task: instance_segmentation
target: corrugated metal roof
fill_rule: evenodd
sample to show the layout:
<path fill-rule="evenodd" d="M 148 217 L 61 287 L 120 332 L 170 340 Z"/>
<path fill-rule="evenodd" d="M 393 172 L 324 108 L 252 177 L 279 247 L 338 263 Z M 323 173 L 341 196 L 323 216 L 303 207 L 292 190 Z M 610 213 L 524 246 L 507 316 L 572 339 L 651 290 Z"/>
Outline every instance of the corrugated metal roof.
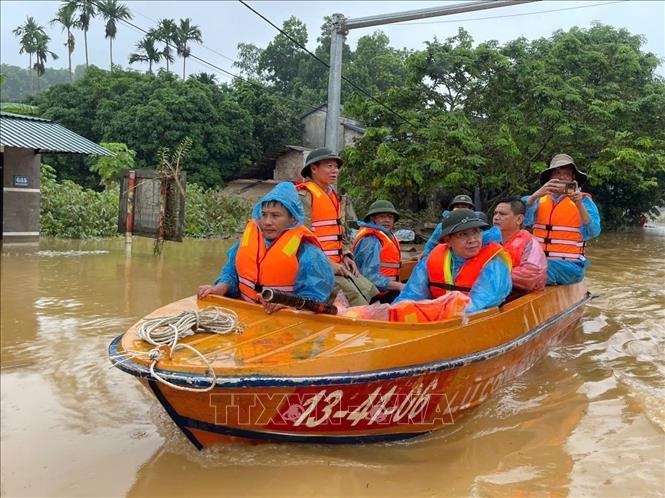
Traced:
<path fill-rule="evenodd" d="M 45 152 L 75 153 L 113 156 L 111 152 L 106 149 L 58 124 L 46 119 L 20 115 L 6 112 L 0 112 L 0 143 L 4 146 L 35 149 Z"/>

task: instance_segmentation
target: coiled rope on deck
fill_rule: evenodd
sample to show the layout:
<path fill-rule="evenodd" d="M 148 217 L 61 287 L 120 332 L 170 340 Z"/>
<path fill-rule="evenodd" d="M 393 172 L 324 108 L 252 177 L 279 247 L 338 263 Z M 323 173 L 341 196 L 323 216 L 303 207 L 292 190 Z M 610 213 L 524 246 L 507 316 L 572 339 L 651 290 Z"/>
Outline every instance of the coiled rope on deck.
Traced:
<path fill-rule="evenodd" d="M 202 353 L 190 345 L 177 342 L 182 338 L 188 337 L 198 333 L 213 333 L 223 335 L 242 332 L 242 327 L 237 314 L 231 309 L 219 307 L 208 307 L 202 310 L 184 311 L 178 315 L 147 318 L 140 323 L 137 334 L 143 340 L 156 347 L 147 353 L 151 360 L 150 371 L 153 377 L 158 381 L 175 389 L 196 392 L 205 392 L 214 388 L 217 377 L 212 366 Z M 173 384 L 155 371 L 155 366 L 163 357 L 163 347 L 170 347 L 169 354 L 169 360 L 177 350 L 188 349 L 197 355 L 207 367 L 211 375 L 210 385 L 205 388 L 194 388 Z"/>

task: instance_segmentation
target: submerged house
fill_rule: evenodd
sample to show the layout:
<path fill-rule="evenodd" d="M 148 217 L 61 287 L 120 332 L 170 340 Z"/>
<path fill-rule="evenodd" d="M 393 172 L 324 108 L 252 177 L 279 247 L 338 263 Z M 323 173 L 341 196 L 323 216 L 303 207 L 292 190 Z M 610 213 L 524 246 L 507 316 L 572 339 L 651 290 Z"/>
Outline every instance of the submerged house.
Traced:
<path fill-rule="evenodd" d="M 64 127 L 47 119 L 21 115 L 0 111 L 0 169 L 3 181 L 3 188 L 0 194 L 0 217 L 2 221 L 1 239 L 3 244 L 12 243 L 38 243 L 40 228 L 40 170 L 42 153 L 73 153 L 80 154 L 113 155 L 111 152 Z"/>
<path fill-rule="evenodd" d="M 325 141 L 325 123 L 327 112 L 327 105 L 323 104 L 300 117 L 303 129 L 301 145 L 285 145 L 269 152 L 261 159 L 240 172 L 240 179 L 229 182 L 223 192 L 229 195 L 241 196 L 253 201 L 261 197 L 261 192 L 265 193 L 276 184 L 282 181 L 301 181 L 300 172 L 304 166 L 306 156 L 313 149 L 324 147 Z M 358 121 L 340 115 L 339 128 L 340 126 L 338 150 L 353 144 L 354 140 L 364 134 L 365 130 Z"/>

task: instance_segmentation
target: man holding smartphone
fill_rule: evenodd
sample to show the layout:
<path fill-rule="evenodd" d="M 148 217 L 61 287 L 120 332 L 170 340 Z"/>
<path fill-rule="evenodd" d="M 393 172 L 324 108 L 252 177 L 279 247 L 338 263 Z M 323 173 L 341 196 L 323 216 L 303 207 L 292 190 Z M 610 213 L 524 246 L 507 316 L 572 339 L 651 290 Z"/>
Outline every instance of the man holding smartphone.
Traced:
<path fill-rule="evenodd" d="M 569 284 L 581 281 L 584 276 L 584 272 L 589 263 L 585 256 L 586 241 L 598 236 L 601 230 L 599 212 L 590 195 L 579 190 L 586 181 L 588 176 L 577 168 L 571 156 L 564 154 L 557 154 L 552 159 L 548 169 L 542 172 L 540 176 L 541 187 L 531 195 L 523 198 L 527 206 L 525 225 L 533 227 L 533 234 L 539 241 L 548 259 L 548 285 L 557 284 Z"/>

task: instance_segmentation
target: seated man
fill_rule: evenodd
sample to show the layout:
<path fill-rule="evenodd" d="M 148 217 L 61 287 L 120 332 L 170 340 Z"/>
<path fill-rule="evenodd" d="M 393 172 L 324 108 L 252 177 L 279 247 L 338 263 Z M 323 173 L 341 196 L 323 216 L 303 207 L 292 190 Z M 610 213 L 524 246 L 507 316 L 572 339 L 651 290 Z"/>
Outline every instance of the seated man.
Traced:
<path fill-rule="evenodd" d="M 255 205 L 252 215 L 253 219 L 249 220 L 240 241 L 236 242 L 227 253 L 227 261 L 214 285 L 201 285 L 196 296 L 200 299 L 210 294 L 242 298 L 250 302 L 262 303 L 260 293 L 263 288 L 273 288 L 318 301 L 325 302 L 331 294 L 334 284 L 334 274 L 317 239 L 311 231 L 303 226 L 303 208 L 294 185 L 288 182 L 279 184 Z M 269 314 L 284 306 L 264 303 L 264 307 Z"/>
<path fill-rule="evenodd" d="M 522 228 L 526 207 L 522 200 L 515 198 L 501 199 L 494 210 L 493 224 L 501 230 L 503 247 L 511 257 L 512 263 L 511 275 L 513 286 L 513 294 L 517 295 L 536 290 L 544 289 L 547 279 L 547 259 L 537 239 L 527 231 Z"/>
<path fill-rule="evenodd" d="M 469 313 L 501 304 L 511 291 L 512 285 L 510 276 L 511 264 L 510 257 L 499 244 L 492 242 L 483 245 L 481 232 L 490 226 L 469 209 L 456 209 L 443 222 L 441 241 L 430 254 L 424 257 L 416 266 L 404 288 L 394 303 L 406 300 L 414 301 L 438 298 L 450 290 L 458 290 L 468 294 L 471 302 L 465 311 Z"/>
<path fill-rule="evenodd" d="M 335 186 L 343 160 L 329 149 L 321 148 L 309 152 L 300 175 L 307 180 L 297 186 L 304 209 L 306 227 L 310 228 L 318 239 L 333 269 L 335 276 L 335 286 L 333 292 L 333 298 L 342 291 L 352 306 L 367 305 L 379 292 L 375 285 L 360 274 L 354 260 L 350 245 L 350 238 L 346 226 L 348 207 L 345 196 L 339 197 Z"/>
<path fill-rule="evenodd" d="M 395 237 L 392 231 L 394 225 L 399 218 L 399 214 L 392 203 L 386 200 L 377 200 L 371 206 L 363 222 L 358 222 L 360 229 L 353 243 L 354 258 L 360 272 L 376 286 L 380 292 L 379 297 L 380 302 L 390 303 L 399 293 L 404 285 L 399 279 L 401 264 L 401 253 L 399 241 Z"/>
<path fill-rule="evenodd" d="M 548 277 L 547 284 L 569 284 L 581 281 L 589 263 L 585 256 L 586 241 L 598 236 L 601 230 L 599 212 L 590 195 L 582 192 L 580 188 L 586 181 L 587 175 L 577 169 L 571 156 L 564 154 L 556 154 L 551 161 L 549 168 L 541 173 L 540 178 L 541 187 L 531 195 L 523 198 L 527 206 L 525 226 L 533 226 L 533 235 L 537 237 L 544 251 L 548 261 Z"/>
<path fill-rule="evenodd" d="M 470 196 L 463 194 L 454 197 L 447 209 L 442 212 L 441 215 L 444 219 L 453 211 L 457 209 L 469 209 L 475 212 L 476 216 L 480 218 L 484 221 L 487 221 L 487 216 L 480 211 L 475 211 L 475 206 Z M 421 257 L 429 254 L 440 241 L 442 229 L 442 221 L 435 228 L 435 229 L 431 236 L 426 243 Z M 498 239 L 498 234 L 494 234 L 494 238 Z"/>

